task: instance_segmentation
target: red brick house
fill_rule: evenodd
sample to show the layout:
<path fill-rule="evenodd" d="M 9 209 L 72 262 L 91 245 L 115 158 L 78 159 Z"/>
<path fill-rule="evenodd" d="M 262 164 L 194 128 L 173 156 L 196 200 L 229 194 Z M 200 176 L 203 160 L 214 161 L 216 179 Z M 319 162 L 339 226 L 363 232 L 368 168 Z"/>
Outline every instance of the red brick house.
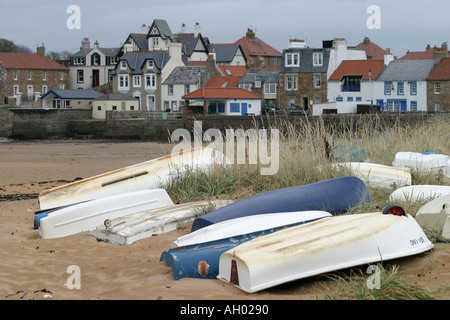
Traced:
<path fill-rule="evenodd" d="M 45 56 L 45 47 L 38 47 L 38 54 L 16 53 L 0 53 L 0 104 L 11 104 L 11 101 L 16 100 L 18 104 L 26 104 L 34 102 L 39 97 L 53 89 L 69 89 L 69 68 L 68 68 Z"/>
<path fill-rule="evenodd" d="M 428 104 L 427 108 L 428 112 L 437 112 L 441 111 L 446 112 L 450 112 L 450 58 L 446 57 L 441 59 L 439 63 L 436 64 L 433 70 L 430 74 L 427 79 L 427 98 Z"/>

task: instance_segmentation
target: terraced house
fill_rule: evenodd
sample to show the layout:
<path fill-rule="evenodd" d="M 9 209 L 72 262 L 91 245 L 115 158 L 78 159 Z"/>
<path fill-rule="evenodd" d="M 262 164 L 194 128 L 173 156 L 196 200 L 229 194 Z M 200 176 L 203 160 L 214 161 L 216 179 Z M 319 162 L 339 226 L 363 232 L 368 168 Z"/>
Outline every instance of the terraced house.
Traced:
<path fill-rule="evenodd" d="M 0 104 L 31 104 L 38 100 L 38 98 L 53 89 L 67 89 L 69 86 L 69 69 L 46 56 L 45 55 L 45 48 L 43 45 L 37 48 L 37 54 L 17 53 L 0 53 Z"/>
<path fill-rule="evenodd" d="M 446 57 L 441 59 L 435 66 L 431 73 L 427 79 L 427 88 L 428 106 L 427 110 L 432 113 L 441 111 L 444 112 L 450 112 L 450 57 Z"/>

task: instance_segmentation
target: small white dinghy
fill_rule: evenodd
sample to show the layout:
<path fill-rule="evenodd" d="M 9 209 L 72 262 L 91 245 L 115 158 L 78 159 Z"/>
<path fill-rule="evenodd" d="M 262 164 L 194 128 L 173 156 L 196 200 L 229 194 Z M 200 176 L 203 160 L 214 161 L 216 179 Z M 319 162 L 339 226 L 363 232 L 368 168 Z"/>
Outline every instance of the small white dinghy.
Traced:
<path fill-rule="evenodd" d="M 197 230 L 181 237 L 180 237 L 172 243 L 172 248 L 181 247 L 210 242 L 242 235 L 255 233 L 260 231 L 282 227 L 302 223 L 300 222 L 310 221 L 333 216 L 329 213 L 324 211 L 300 211 L 296 212 L 286 212 L 255 215 L 232 219 L 213 224 Z"/>
<path fill-rule="evenodd" d="M 415 152 L 398 152 L 395 156 L 393 163 L 393 167 L 401 167 L 410 168 L 417 171 L 436 171 L 443 170 L 446 164 L 450 157 L 448 155 L 429 153 L 424 154 Z"/>
<path fill-rule="evenodd" d="M 55 208 L 122 193 L 148 189 L 158 188 L 163 183 L 167 182 L 170 178 L 187 169 L 198 170 L 203 170 L 209 168 L 214 164 L 225 165 L 230 161 L 220 152 L 212 148 L 198 148 L 169 155 L 112 171 L 57 187 L 43 191 L 39 196 L 39 201 L 41 210 Z"/>
<path fill-rule="evenodd" d="M 91 230 L 102 224 L 107 219 L 112 219 L 151 209 L 172 205 L 174 204 L 166 191 L 162 189 L 155 189 L 151 190 L 145 190 L 126 193 L 102 198 L 77 204 L 51 212 L 47 216 L 40 219 L 40 224 L 39 231 L 41 238 L 46 239 L 63 237 Z"/>
<path fill-rule="evenodd" d="M 345 162 L 333 164 L 334 167 L 344 166 L 351 170 L 353 174 L 365 182 L 369 186 L 376 188 L 389 188 L 393 186 L 402 187 L 411 185 L 411 174 L 409 168 L 400 168 L 377 164 L 361 162 Z"/>
<path fill-rule="evenodd" d="M 223 253 L 220 259 L 218 279 L 234 284 L 243 291 L 251 293 L 292 281 L 346 268 L 418 254 L 430 250 L 433 246 L 413 217 L 409 215 L 404 215 L 404 211 L 399 207 L 394 206 L 388 210 L 396 214 L 368 213 L 334 216 L 283 230 L 252 240 Z M 398 211 L 403 215 L 396 215 Z"/>
<path fill-rule="evenodd" d="M 420 208 L 417 212 L 415 218 L 421 227 L 424 228 L 440 231 L 442 231 L 446 222 L 450 216 L 450 193 L 441 196 L 427 203 Z M 449 225 L 450 228 L 450 222 Z"/>
<path fill-rule="evenodd" d="M 149 210 L 118 218 L 104 221 L 104 225 L 98 227 L 90 231 L 91 235 L 95 236 L 98 240 L 102 240 L 113 244 L 126 245 L 132 244 L 136 241 L 153 236 L 153 235 L 167 233 L 193 221 L 197 216 L 198 212 L 203 208 L 211 206 L 218 208 L 229 204 L 233 201 L 227 200 L 214 200 L 210 201 L 201 201 L 167 206 L 155 209 Z"/>
<path fill-rule="evenodd" d="M 443 195 L 450 193 L 450 186 L 438 185 L 413 185 L 399 188 L 392 192 L 389 198 L 390 202 L 401 201 L 408 201 L 412 202 L 421 201 L 430 201 Z"/>

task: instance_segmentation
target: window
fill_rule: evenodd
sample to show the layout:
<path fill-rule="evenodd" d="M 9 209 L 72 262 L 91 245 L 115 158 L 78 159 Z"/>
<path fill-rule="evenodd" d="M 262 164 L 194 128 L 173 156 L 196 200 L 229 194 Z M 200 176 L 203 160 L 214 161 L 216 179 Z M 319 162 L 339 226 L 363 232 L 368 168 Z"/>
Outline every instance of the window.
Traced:
<path fill-rule="evenodd" d="M 16 95 L 19 91 L 19 86 L 18 85 L 14 85 L 13 89 L 14 91 L 14 95 Z"/>
<path fill-rule="evenodd" d="M 42 88 L 42 95 L 46 94 L 48 90 L 47 86 L 45 85 L 43 85 Z"/>
<path fill-rule="evenodd" d="M 316 88 L 320 88 L 321 86 L 321 74 L 314 74 L 314 87 Z"/>
<path fill-rule="evenodd" d="M 171 109 L 173 112 L 178 111 L 178 105 L 177 101 L 172 101 L 171 105 Z"/>
<path fill-rule="evenodd" d="M 440 110 L 440 102 L 435 102 L 434 107 L 435 112 L 441 111 Z"/>
<path fill-rule="evenodd" d="M 101 106 L 97 106 L 97 110 L 100 111 L 101 111 L 102 107 Z"/>
<path fill-rule="evenodd" d="M 264 86 L 264 93 L 267 94 L 276 94 L 276 84 L 274 83 L 265 83 Z"/>
<path fill-rule="evenodd" d="M 14 70 L 14 80 L 18 80 L 18 70 L 16 70 L 18 69 Z"/>
<path fill-rule="evenodd" d="M 299 53 L 287 53 L 286 56 L 286 67 L 290 67 L 299 66 L 300 64 L 299 57 Z"/>
<path fill-rule="evenodd" d="M 185 91 L 184 89 L 185 94 L 186 94 L 190 93 L 190 85 L 188 84 L 185 85 Z"/>
<path fill-rule="evenodd" d="M 436 94 L 440 94 L 440 84 L 439 82 L 435 82 L 434 85 L 434 93 Z"/>
<path fill-rule="evenodd" d="M 296 75 L 286 75 L 286 90 L 291 91 L 293 90 L 297 90 L 298 86 L 298 82 L 297 81 L 298 79 Z"/>
<path fill-rule="evenodd" d="M 127 62 L 125 61 L 121 61 L 120 64 L 120 69 L 122 70 L 126 70 L 127 66 Z"/>
<path fill-rule="evenodd" d="M 279 64 L 279 58 L 278 57 L 274 57 L 273 60 L 273 64 L 274 66 L 278 66 Z"/>
<path fill-rule="evenodd" d="M 388 107 L 389 109 L 387 110 L 392 111 L 398 111 L 398 101 L 388 101 Z"/>
<path fill-rule="evenodd" d="M 353 97 L 347 97 L 347 101 L 349 102 L 353 102 Z"/>
<path fill-rule="evenodd" d="M 404 82 L 398 82 L 397 87 L 397 94 L 400 95 L 404 95 Z"/>
<path fill-rule="evenodd" d="M 153 38 L 153 46 L 155 47 L 159 46 L 159 38 L 155 38 L 157 37 Z"/>
<path fill-rule="evenodd" d="M 129 89 L 129 75 L 119 75 L 119 89 Z"/>
<path fill-rule="evenodd" d="M 317 94 L 314 98 L 314 103 L 316 104 L 320 104 L 321 102 L 321 96 L 317 96 Z"/>
<path fill-rule="evenodd" d="M 83 65 L 84 63 L 84 58 L 82 57 L 75 57 L 74 59 L 73 57 L 72 64 L 75 65 Z"/>
<path fill-rule="evenodd" d="M 115 106 L 112 106 L 112 110 L 116 111 L 117 110 L 117 106 L 113 105 Z"/>
<path fill-rule="evenodd" d="M 385 91 L 384 89 L 385 95 L 391 95 L 391 88 L 392 82 L 385 82 Z"/>
<path fill-rule="evenodd" d="M 118 64 L 117 63 L 117 57 L 112 56 L 110 57 L 109 58 L 109 64 L 112 65 Z"/>
<path fill-rule="evenodd" d="M 156 74 L 146 74 L 145 77 L 145 87 L 148 88 L 156 88 Z"/>
<path fill-rule="evenodd" d="M 356 102 L 362 102 L 362 97 L 356 97 Z"/>
<path fill-rule="evenodd" d="M 240 104 L 238 103 L 231 103 L 230 106 L 230 112 L 237 113 L 241 112 L 240 111 Z"/>
<path fill-rule="evenodd" d="M 261 57 L 260 60 L 260 65 L 263 66 L 265 65 L 265 62 L 264 57 Z"/>
<path fill-rule="evenodd" d="M 141 87 L 141 76 L 139 75 L 134 75 L 133 78 L 133 87 Z"/>
<path fill-rule="evenodd" d="M 28 70 L 28 80 L 32 80 L 32 71 L 30 70 Z"/>
<path fill-rule="evenodd" d="M 98 53 L 94 53 L 91 57 L 91 65 L 100 65 L 100 55 Z"/>
<path fill-rule="evenodd" d="M 411 101 L 411 111 L 417 111 L 417 101 Z"/>
<path fill-rule="evenodd" d="M 154 64 L 153 60 L 147 60 L 147 69 L 153 69 L 154 65 Z"/>
<path fill-rule="evenodd" d="M 174 89 L 173 84 L 169 84 L 168 87 L 168 94 L 169 96 L 173 96 L 174 92 Z"/>
<path fill-rule="evenodd" d="M 410 94 L 413 95 L 417 95 L 417 82 L 415 81 L 411 81 L 410 84 Z"/>
<path fill-rule="evenodd" d="M 225 103 L 219 103 L 218 106 L 218 113 L 225 113 Z"/>
<path fill-rule="evenodd" d="M 344 76 L 341 87 L 341 92 L 360 92 L 361 90 L 360 91 L 361 76 Z"/>
<path fill-rule="evenodd" d="M 224 82 L 221 87 L 223 88 L 227 87 L 229 83 L 228 82 Z"/>
<path fill-rule="evenodd" d="M 313 66 L 322 66 L 323 64 L 323 53 L 321 52 L 315 52 L 317 53 L 313 53 Z"/>
<path fill-rule="evenodd" d="M 77 70 L 77 83 L 84 83 L 84 70 Z"/>
<path fill-rule="evenodd" d="M 256 80 L 258 81 L 255 81 L 255 88 L 261 88 L 261 84 L 262 85 L 260 80 Z"/>
<path fill-rule="evenodd" d="M 242 88 L 247 89 L 245 90 L 251 91 L 251 84 L 247 83 L 245 83 L 241 84 L 243 83 L 239 84 L 239 87 Z"/>

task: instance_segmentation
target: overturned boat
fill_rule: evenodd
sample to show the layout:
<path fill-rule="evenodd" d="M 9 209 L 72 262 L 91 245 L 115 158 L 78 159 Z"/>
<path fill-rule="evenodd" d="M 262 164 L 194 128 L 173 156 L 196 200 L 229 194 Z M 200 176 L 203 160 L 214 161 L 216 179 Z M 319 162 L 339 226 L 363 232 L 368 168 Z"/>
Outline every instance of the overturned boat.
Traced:
<path fill-rule="evenodd" d="M 331 217 L 330 213 L 322 211 L 302 211 L 300 212 L 293 212 L 266 214 L 248 216 L 229 220 L 208 226 L 178 239 L 175 243 L 183 245 L 174 247 L 162 253 L 160 258 L 166 265 L 172 269 L 172 275 L 175 280 L 187 277 L 194 278 L 200 278 L 215 279 L 219 271 L 219 261 L 221 254 L 241 244 L 251 240 L 280 230 L 286 228 L 324 218 Z"/>
<path fill-rule="evenodd" d="M 444 170 L 446 163 L 450 158 L 448 155 L 434 153 L 430 152 L 424 154 L 416 152 L 398 152 L 395 156 L 393 163 L 393 167 L 401 167 L 410 168 L 417 171 L 423 171 L 427 172 L 434 171 Z"/>
<path fill-rule="evenodd" d="M 273 233 L 245 243 L 234 248 L 222 254 L 220 259 L 218 279 L 234 284 L 243 291 L 252 293 L 288 282 L 346 268 L 418 254 L 432 249 L 433 245 L 428 239 L 421 228 L 413 217 L 404 213 L 403 209 L 393 206 L 385 213 L 365 213 L 336 216 L 293 227 Z"/>
<path fill-rule="evenodd" d="M 128 245 L 145 238 L 155 235 L 169 232 L 185 225 L 193 221 L 200 212 L 205 208 L 220 208 L 233 202 L 229 200 L 213 200 L 209 201 L 201 201 L 167 206 L 140 212 L 126 216 L 113 219 L 108 219 L 100 226 L 90 231 L 90 234 L 100 240 L 114 244 L 124 245 Z"/>
<path fill-rule="evenodd" d="M 409 168 L 402 168 L 394 167 L 378 164 L 359 162 L 344 162 L 342 163 L 337 163 L 333 164 L 333 167 L 338 168 L 342 166 L 350 170 L 353 174 L 361 179 L 369 186 L 376 188 L 390 188 L 393 186 L 402 187 L 411 185 L 411 173 Z"/>
<path fill-rule="evenodd" d="M 416 213 L 415 218 L 421 227 L 424 228 L 437 231 L 444 239 L 449 240 L 450 238 L 450 192 L 449 194 L 445 194 L 427 203 L 420 208 Z"/>
<path fill-rule="evenodd" d="M 147 210 L 173 205 L 172 200 L 164 189 L 151 189 L 125 193 L 117 195 L 106 197 L 69 206 L 58 210 L 52 211 L 40 218 L 39 223 L 39 231 L 41 238 L 46 239 L 63 237 L 91 230 L 102 224 L 108 219 L 114 219 L 120 217 Z"/>
<path fill-rule="evenodd" d="M 188 169 L 193 170 L 205 170 L 215 164 L 222 165 L 228 164 L 229 160 L 220 152 L 212 148 L 198 148 L 169 155 L 91 177 L 60 186 L 41 192 L 39 196 L 40 210 L 55 208 L 122 193 L 148 189 L 158 188 L 164 183 L 174 176 Z"/>
<path fill-rule="evenodd" d="M 370 203 L 370 196 L 367 187 L 361 179 L 353 176 L 348 176 L 326 180 L 310 184 L 279 189 L 258 194 L 235 202 L 225 207 L 216 210 L 200 217 L 194 221 L 191 231 L 195 231 L 212 224 L 227 220 L 251 215 L 282 212 L 304 211 L 315 210 L 325 211 L 334 215 L 344 213 L 349 209 L 359 204 Z"/>
<path fill-rule="evenodd" d="M 399 188 L 392 192 L 389 197 L 389 201 L 393 202 L 400 201 L 408 201 L 412 202 L 421 201 L 430 201 L 443 195 L 450 193 L 450 186 L 438 185 L 412 185 Z"/>

